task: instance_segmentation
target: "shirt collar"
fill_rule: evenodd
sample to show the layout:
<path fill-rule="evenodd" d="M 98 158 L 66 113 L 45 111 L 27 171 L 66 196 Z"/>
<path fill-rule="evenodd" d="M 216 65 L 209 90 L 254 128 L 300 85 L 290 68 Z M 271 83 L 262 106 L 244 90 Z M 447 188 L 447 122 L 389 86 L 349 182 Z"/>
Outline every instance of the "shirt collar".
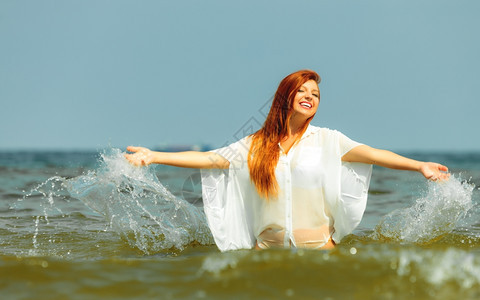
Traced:
<path fill-rule="evenodd" d="M 320 130 L 320 128 L 309 124 L 306 130 L 302 136 L 300 140 L 302 140 L 306 138 L 310 135 Z"/>
<path fill-rule="evenodd" d="M 301 140 L 297 140 L 297 142 L 290 148 L 294 148 L 297 144 L 300 141 L 306 138 L 310 135 L 320 130 L 320 128 L 315 126 L 313 126 L 309 124 L 307 128 L 300 139 Z M 285 152 L 280 143 L 278 143 L 279 149 L 280 149 L 282 153 L 286 153 Z"/>

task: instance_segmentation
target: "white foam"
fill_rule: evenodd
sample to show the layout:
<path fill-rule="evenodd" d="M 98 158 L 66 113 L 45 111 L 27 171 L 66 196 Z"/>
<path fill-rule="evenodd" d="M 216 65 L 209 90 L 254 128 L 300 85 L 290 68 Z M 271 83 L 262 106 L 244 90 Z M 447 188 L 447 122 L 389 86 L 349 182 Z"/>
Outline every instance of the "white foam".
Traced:
<path fill-rule="evenodd" d="M 426 252 L 414 252 L 410 250 L 406 250 L 400 251 L 398 259 L 397 274 L 400 276 L 415 276 L 424 280 L 433 285 L 439 286 L 449 281 L 456 282 L 463 288 L 469 288 L 480 283 L 480 258 L 471 253 L 453 248 L 450 248 L 445 251 L 423 250 Z"/>
<path fill-rule="evenodd" d="M 464 217 L 472 207 L 472 194 L 474 186 L 466 182 L 462 182 L 453 176 L 448 181 L 436 182 L 429 182 L 427 191 L 425 196 L 416 200 L 416 203 L 410 207 L 396 210 L 390 213 L 383 218 L 376 227 L 374 233 L 375 238 L 392 240 L 401 242 L 424 243 L 432 242 L 455 229 L 457 222 Z"/>
<path fill-rule="evenodd" d="M 240 259 L 241 259 L 246 255 L 239 252 L 228 252 L 224 253 L 216 253 L 212 255 L 207 256 L 204 260 L 202 266 L 199 270 L 199 276 L 206 272 L 212 273 L 217 276 L 223 271 L 229 268 L 234 269 L 238 264 Z"/>
<path fill-rule="evenodd" d="M 104 216 L 110 224 L 131 246 L 136 247 L 147 254 L 171 248 L 183 249 L 185 245 L 195 241 L 201 244 L 212 244 L 213 240 L 202 210 L 182 199 L 176 197 L 165 188 L 158 179 L 151 167 L 134 167 L 123 157 L 124 153 L 117 149 L 112 149 L 107 153 L 102 154 L 99 167 L 95 171 L 91 171 L 84 175 L 68 180 L 65 184 L 70 194 Z"/>

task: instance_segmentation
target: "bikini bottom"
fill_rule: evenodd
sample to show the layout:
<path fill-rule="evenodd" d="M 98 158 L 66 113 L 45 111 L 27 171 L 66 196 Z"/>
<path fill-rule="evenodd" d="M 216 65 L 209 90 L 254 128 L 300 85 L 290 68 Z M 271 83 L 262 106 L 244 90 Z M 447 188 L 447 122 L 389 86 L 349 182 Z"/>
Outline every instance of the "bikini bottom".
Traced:
<path fill-rule="evenodd" d="M 295 242 L 290 241 L 289 244 L 290 247 L 314 249 L 332 249 L 336 244 L 331 240 L 331 235 L 329 231 L 316 229 L 298 229 L 293 231 Z M 285 248 L 284 241 L 285 230 L 265 229 L 257 238 L 256 249 L 282 248 Z"/>

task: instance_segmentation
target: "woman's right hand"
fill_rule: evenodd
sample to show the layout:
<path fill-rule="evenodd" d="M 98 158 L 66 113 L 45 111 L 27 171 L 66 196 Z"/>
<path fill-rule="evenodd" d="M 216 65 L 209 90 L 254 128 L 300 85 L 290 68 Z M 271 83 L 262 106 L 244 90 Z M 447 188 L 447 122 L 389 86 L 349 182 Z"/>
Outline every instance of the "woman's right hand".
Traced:
<path fill-rule="evenodd" d="M 132 152 L 134 153 L 128 154 L 128 153 L 124 155 L 127 160 L 132 164 L 136 166 L 146 166 L 151 164 L 154 160 L 154 152 L 144 147 L 140 147 L 128 146 L 126 151 Z"/>

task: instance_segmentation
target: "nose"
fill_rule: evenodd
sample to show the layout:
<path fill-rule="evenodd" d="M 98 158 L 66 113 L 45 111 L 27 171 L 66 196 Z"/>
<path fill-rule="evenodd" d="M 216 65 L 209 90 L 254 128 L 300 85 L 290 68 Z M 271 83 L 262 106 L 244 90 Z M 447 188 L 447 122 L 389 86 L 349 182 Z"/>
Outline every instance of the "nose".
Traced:
<path fill-rule="evenodd" d="M 305 98 L 310 100 L 311 98 L 312 100 L 313 96 L 311 92 L 309 91 L 307 91 L 305 95 Z"/>

